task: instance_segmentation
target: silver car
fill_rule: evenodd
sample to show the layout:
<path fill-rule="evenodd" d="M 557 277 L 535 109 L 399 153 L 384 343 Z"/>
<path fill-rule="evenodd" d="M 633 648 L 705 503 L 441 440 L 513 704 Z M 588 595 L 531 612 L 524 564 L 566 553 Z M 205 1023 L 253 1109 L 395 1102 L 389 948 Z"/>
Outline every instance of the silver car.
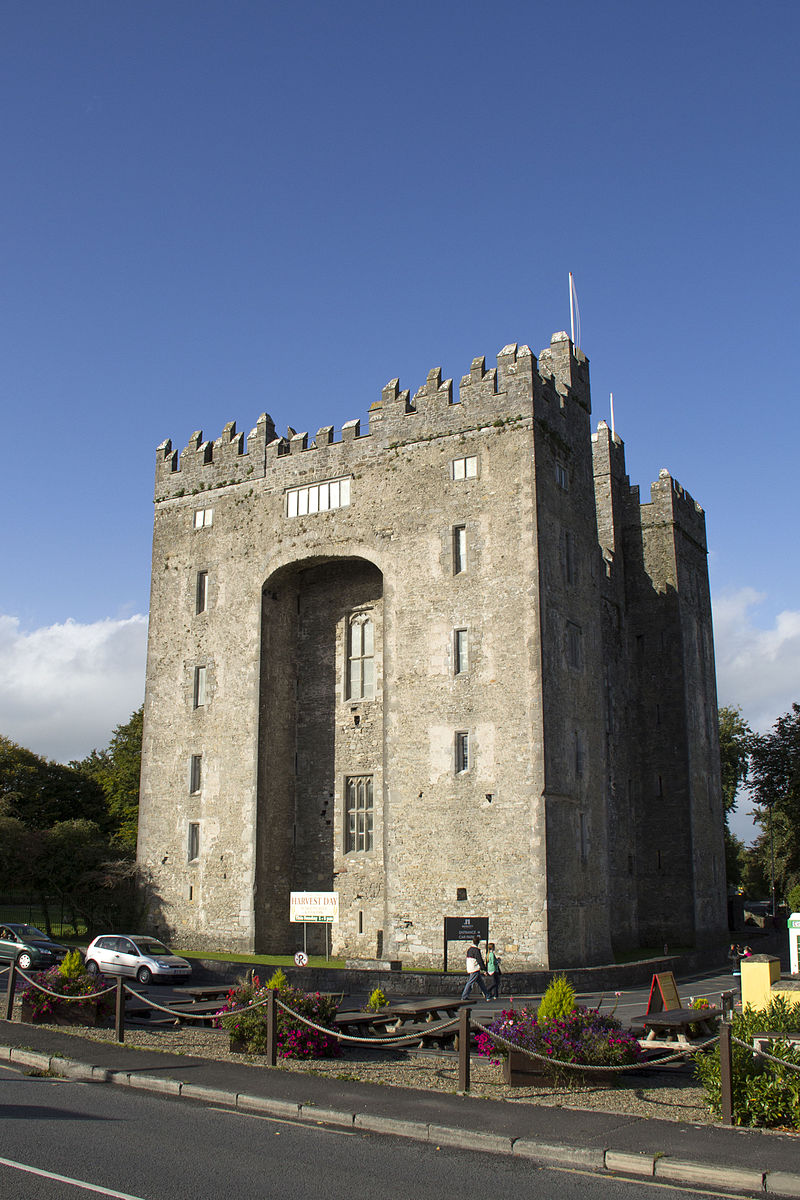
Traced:
<path fill-rule="evenodd" d="M 191 974 L 192 967 L 186 960 L 175 955 L 157 939 L 142 935 L 102 935 L 92 940 L 85 953 L 86 969 L 93 974 L 123 975 L 135 977 L 140 984 L 147 984 L 153 979 L 187 979 Z"/>

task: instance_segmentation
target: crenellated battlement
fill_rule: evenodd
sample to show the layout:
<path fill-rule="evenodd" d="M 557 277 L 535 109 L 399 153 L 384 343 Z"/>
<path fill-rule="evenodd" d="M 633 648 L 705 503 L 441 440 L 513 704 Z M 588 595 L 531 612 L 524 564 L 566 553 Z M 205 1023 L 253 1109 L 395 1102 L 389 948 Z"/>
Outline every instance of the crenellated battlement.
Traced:
<path fill-rule="evenodd" d="M 590 412 L 588 362 L 581 352 L 574 349 L 566 333 L 556 333 L 538 361 L 527 345 L 508 344 L 497 355 L 497 366 L 487 370 L 484 356 L 473 358 L 469 373 L 463 376 L 455 398 L 452 378 L 443 379 L 440 366 L 430 370 L 424 383 L 412 394 L 394 378 L 382 389 L 381 397 L 370 406 L 368 431 L 362 431 L 359 419 L 344 422 L 338 442 L 332 425 L 320 427 L 314 439 L 289 427 L 285 435 L 277 435 L 272 418 L 264 412 L 249 435 L 237 431 L 235 422 L 228 422 L 217 440 L 204 439 L 202 430 L 195 431 L 182 451 L 175 450 L 169 438 L 157 448 L 155 499 L 159 501 L 263 478 L 286 458 L 294 464 L 311 453 L 321 458 L 319 469 L 331 474 L 349 469 L 351 453 L 361 444 L 367 444 L 371 453 L 423 438 L 453 435 L 510 416 L 530 416 L 536 396 L 559 396 L 562 408 L 571 399 Z"/>

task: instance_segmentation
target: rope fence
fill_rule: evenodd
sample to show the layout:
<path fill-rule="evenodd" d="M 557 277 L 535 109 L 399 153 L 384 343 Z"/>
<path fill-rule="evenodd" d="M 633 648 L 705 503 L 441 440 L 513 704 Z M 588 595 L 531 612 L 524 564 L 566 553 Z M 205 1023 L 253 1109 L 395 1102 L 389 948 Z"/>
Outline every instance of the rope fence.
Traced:
<path fill-rule="evenodd" d="M 760 1058 L 799 1073 L 800 1064 L 772 1055 L 760 1047 L 733 1036 L 730 1023 L 723 1021 L 718 1035 L 659 1057 L 628 1064 L 598 1065 L 560 1060 L 516 1044 L 479 1022 L 471 1020 L 472 1008 L 462 1008 L 458 1017 L 427 1023 L 425 1029 L 379 1037 L 350 1035 L 315 1022 L 282 1002 L 275 989 L 269 989 L 266 996 L 241 1007 L 227 1010 L 221 1008 L 217 1016 L 239 1016 L 266 1007 L 267 1041 L 266 1057 L 270 1066 L 277 1063 L 277 1015 L 279 1010 L 294 1020 L 341 1043 L 387 1049 L 419 1044 L 424 1039 L 443 1035 L 452 1031 L 456 1033 L 459 1058 L 459 1088 L 466 1093 L 470 1085 L 470 1053 L 472 1033 L 478 1031 L 489 1037 L 494 1044 L 555 1069 L 583 1073 L 618 1075 L 643 1069 L 657 1069 L 706 1051 L 719 1043 L 720 1051 L 721 1108 L 723 1124 L 733 1124 L 733 1103 L 732 1048 L 734 1044 Z M 50 990 L 13 962 L 5 970 L 9 977 L 6 996 L 5 1019 L 11 1020 L 17 977 L 21 977 L 27 986 L 67 1004 L 97 1000 L 115 992 L 115 1033 L 120 1044 L 125 1040 L 125 994 L 136 998 L 147 1007 L 184 1021 L 208 1021 L 209 1013 L 193 1013 L 164 1005 L 134 990 L 119 975 L 114 984 L 90 994 L 69 996 Z M 780 1034 L 770 1035 L 773 1040 L 780 1040 Z"/>

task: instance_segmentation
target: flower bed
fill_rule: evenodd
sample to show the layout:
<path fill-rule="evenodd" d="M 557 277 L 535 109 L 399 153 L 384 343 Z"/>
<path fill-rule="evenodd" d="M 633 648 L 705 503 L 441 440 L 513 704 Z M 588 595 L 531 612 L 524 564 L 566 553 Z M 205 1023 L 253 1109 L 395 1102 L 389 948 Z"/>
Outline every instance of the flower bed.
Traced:
<path fill-rule="evenodd" d="M 269 989 L 268 985 L 262 985 L 255 975 L 252 980 L 238 985 L 229 992 L 216 1019 L 216 1024 L 228 1032 L 231 1039 L 231 1049 L 253 1054 L 265 1054 L 267 1050 L 267 1019 L 265 1002 L 247 1012 L 233 1012 L 251 1004 L 266 1001 Z M 284 1012 L 278 1006 L 277 1019 L 277 1058 L 311 1058 L 334 1057 L 341 1053 L 338 1040 L 313 1028 Z M 306 993 L 299 989 L 283 985 L 278 988 L 278 999 L 285 1005 L 316 1024 L 330 1027 L 336 1014 L 337 1006 L 333 998 L 316 993 Z"/>
<path fill-rule="evenodd" d="M 109 986 L 109 982 L 102 975 L 92 976 L 84 971 L 73 975 L 64 975 L 60 967 L 53 967 L 45 972 L 38 972 L 31 975 L 31 980 L 47 989 L 46 993 L 25 980 L 19 988 L 22 1004 L 21 1020 L 33 1023 L 96 1026 L 105 1024 L 112 1016 L 115 1004 L 113 992 L 96 998 L 96 994 Z M 83 1000 L 67 998 L 83 996 L 87 999 Z M 47 992 L 59 993 L 55 997 Z"/>
<path fill-rule="evenodd" d="M 526 1008 L 505 1010 L 476 1039 L 479 1053 L 497 1062 L 504 1058 L 504 1081 L 513 1084 L 530 1084 L 537 1081 L 580 1082 L 591 1074 L 592 1068 L 635 1064 L 641 1060 L 642 1052 L 637 1040 L 612 1016 L 579 1006 L 571 1012 L 559 1018 L 538 1020 L 535 1012 Z M 587 1068 L 584 1072 L 555 1064 L 568 1063 Z M 520 1051 L 530 1051 L 543 1057 L 534 1059 Z M 610 1084 L 614 1078 L 613 1073 L 604 1073 Z M 510 1048 L 496 1038 L 512 1043 Z"/>

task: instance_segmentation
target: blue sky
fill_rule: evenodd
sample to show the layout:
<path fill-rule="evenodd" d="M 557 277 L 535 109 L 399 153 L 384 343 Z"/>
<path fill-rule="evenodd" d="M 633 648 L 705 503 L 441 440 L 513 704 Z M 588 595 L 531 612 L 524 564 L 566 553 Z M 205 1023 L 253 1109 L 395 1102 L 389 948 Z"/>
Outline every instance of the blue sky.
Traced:
<path fill-rule="evenodd" d="M 155 446 L 167 436 L 182 448 L 196 428 L 215 438 L 229 419 L 248 432 L 262 411 L 300 430 L 362 417 L 390 377 L 415 391 L 435 364 L 458 381 L 474 358 L 517 340 L 538 352 L 569 321 L 567 272 L 575 274 L 592 377 L 595 420 L 607 419 L 610 390 L 632 480 L 646 488 L 665 466 L 707 509 L 721 699 L 764 728 L 799 698 L 800 636 L 795 478 L 800 421 L 795 360 L 798 318 L 798 6 L 794 0 L 712 3 L 573 2 L 278 5 L 248 0 L 7 1 L 0 11 L 0 101 L 5 162 L 0 204 L 3 306 L 0 394 L 6 443 L 0 486 L 5 514 L 0 592 L 0 731 L 49 756 L 70 759 L 100 745 L 142 700 Z"/>

